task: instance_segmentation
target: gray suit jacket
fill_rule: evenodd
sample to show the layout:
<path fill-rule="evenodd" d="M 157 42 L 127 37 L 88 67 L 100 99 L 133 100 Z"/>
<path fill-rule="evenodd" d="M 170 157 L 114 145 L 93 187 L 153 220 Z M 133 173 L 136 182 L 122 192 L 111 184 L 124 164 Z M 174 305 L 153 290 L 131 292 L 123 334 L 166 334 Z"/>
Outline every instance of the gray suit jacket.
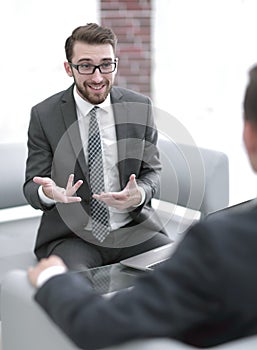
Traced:
<path fill-rule="evenodd" d="M 44 211 L 38 233 L 35 250 L 39 258 L 44 257 L 46 246 L 52 242 L 67 237 L 73 232 L 83 238 L 83 229 L 87 224 L 90 213 L 89 202 L 91 193 L 89 184 L 88 171 L 82 148 L 82 144 L 78 124 L 72 86 L 66 90 L 50 97 L 32 108 L 31 117 L 28 133 L 28 156 L 26 168 L 26 180 L 24 186 L 24 193 L 28 201 L 33 207 Z M 111 102 L 113 106 L 118 147 L 118 163 L 121 187 L 125 187 L 131 173 L 135 173 L 139 184 L 144 188 L 146 195 L 145 203 L 130 213 L 135 223 L 142 223 L 152 229 L 161 230 L 161 226 L 151 206 L 151 199 L 159 188 L 159 175 L 161 168 L 158 151 L 156 147 L 157 137 L 157 132 L 154 121 L 150 98 L 125 89 L 113 87 L 111 93 Z M 58 186 L 65 187 L 70 173 L 75 173 L 75 182 L 81 178 L 84 182 L 77 194 L 82 198 L 82 203 L 66 204 L 57 204 L 51 207 L 44 207 L 38 197 L 38 185 L 33 182 L 33 176 L 51 177 Z"/>

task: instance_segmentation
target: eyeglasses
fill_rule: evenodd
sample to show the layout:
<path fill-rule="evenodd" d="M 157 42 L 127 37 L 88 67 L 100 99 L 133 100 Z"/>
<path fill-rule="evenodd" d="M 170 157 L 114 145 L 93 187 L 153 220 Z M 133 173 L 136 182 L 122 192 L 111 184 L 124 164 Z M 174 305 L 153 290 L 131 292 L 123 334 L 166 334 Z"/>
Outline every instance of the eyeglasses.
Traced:
<path fill-rule="evenodd" d="M 94 74 L 97 68 L 101 74 L 108 74 L 114 72 L 116 68 L 117 64 L 116 60 L 113 62 L 106 62 L 99 65 L 95 65 L 87 63 L 79 64 L 74 64 L 70 62 L 69 61 L 70 66 L 71 66 L 77 70 L 81 75 L 89 75 Z"/>

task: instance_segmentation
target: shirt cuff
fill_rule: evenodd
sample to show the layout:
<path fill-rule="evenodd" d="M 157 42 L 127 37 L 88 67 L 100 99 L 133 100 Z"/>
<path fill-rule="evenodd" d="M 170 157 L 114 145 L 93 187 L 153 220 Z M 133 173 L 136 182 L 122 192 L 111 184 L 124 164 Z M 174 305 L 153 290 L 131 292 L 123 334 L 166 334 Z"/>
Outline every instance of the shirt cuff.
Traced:
<path fill-rule="evenodd" d="M 50 206 L 56 203 L 56 201 L 46 196 L 43 191 L 42 184 L 38 189 L 38 194 L 41 201 L 44 205 L 49 206 Z"/>
<path fill-rule="evenodd" d="M 57 265 L 55 266 L 51 266 L 42 271 L 37 278 L 36 287 L 39 288 L 51 278 L 57 275 L 65 273 L 67 270 L 68 269 L 64 266 Z"/>

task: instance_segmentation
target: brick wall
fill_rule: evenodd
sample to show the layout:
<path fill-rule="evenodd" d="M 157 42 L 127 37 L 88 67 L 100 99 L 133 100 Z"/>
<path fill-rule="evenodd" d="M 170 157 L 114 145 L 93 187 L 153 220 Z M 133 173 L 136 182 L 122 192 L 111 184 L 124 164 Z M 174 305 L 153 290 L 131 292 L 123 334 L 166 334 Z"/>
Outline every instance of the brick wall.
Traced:
<path fill-rule="evenodd" d="M 118 38 L 117 57 L 119 57 L 119 63 L 118 72 L 116 78 L 116 85 L 128 88 L 144 94 L 151 97 L 152 92 L 151 89 L 151 20 L 152 13 L 151 0 L 100 0 L 101 8 L 101 24 L 112 28 Z"/>

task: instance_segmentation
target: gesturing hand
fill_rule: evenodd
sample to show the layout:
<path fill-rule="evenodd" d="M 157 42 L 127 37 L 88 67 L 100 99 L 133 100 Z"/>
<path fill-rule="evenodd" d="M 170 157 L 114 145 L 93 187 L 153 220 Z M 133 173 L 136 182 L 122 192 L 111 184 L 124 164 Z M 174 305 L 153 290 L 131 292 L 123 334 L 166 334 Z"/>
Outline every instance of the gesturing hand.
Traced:
<path fill-rule="evenodd" d="M 96 199 L 106 203 L 107 205 L 115 208 L 121 210 L 127 209 L 127 208 L 138 205 L 141 201 L 142 197 L 142 195 L 138 187 L 136 180 L 136 177 L 133 173 L 130 177 L 128 182 L 126 186 L 122 191 L 118 192 L 104 192 L 100 194 L 95 194 L 92 196 Z"/>
<path fill-rule="evenodd" d="M 46 177 L 34 177 L 33 180 L 36 183 L 42 185 L 42 188 L 44 193 L 47 197 L 56 201 L 57 202 L 65 203 L 69 203 L 80 202 L 82 198 L 75 196 L 73 196 L 81 185 L 82 185 L 83 181 L 79 180 L 73 185 L 74 178 L 74 174 L 71 174 L 68 179 L 68 180 L 66 188 L 64 188 L 57 186 L 55 182 L 50 178 Z"/>

